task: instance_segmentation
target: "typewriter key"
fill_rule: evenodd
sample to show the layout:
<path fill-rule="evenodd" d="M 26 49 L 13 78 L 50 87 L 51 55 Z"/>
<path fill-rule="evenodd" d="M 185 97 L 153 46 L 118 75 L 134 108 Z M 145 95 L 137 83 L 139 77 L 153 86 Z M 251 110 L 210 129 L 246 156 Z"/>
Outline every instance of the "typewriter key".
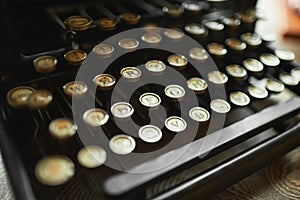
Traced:
<path fill-rule="evenodd" d="M 82 50 L 71 50 L 64 54 L 64 57 L 67 62 L 71 65 L 79 65 L 84 61 L 87 56 L 87 54 Z"/>
<path fill-rule="evenodd" d="M 8 92 L 6 97 L 7 99 L 8 104 L 12 107 L 16 108 L 23 107 L 27 105 L 30 97 L 36 90 L 34 88 L 26 86 L 20 86 L 12 89 Z"/>
<path fill-rule="evenodd" d="M 126 39 L 121 39 L 118 44 L 119 46 L 125 50 L 133 50 L 137 48 L 139 44 L 139 42 L 137 40 L 129 38 L 124 38 Z"/>
<path fill-rule="evenodd" d="M 166 66 L 165 65 L 162 61 L 156 60 L 152 60 L 148 61 L 145 65 L 146 69 L 151 72 L 156 73 L 160 73 L 165 71 L 166 70 Z"/>
<path fill-rule="evenodd" d="M 203 23 L 206 28 L 212 31 L 220 31 L 224 29 L 224 25 L 218 22 L 214 21 L 206 21 Z"/>
<path fill-rule="evenodd" d="M 295 55 L 292 51 L 285 49 L 276 49 L 275 51 L 275 55 L 282 60 L 287 61 L 293 61 L 295 59 Z"/>
<path fill-rule="evenodd" d="M 183 67 L 187 65 L 188 63 L 188 61 L 186 57 L 182 55 L 177 54 L 173 54 L 169 56 L 168 57 L 167 59 L 169 64 L 175 67 Z"/>
<path fill-rule="evenodd" d="M 236 27 L 240 26 L 241 22 L 240 19 L 239 19 L 232 17 L 221 17 L 220 20 L 224 25 L 231 27 Z"/>
<path fill-rule="evenodd" d="M 223 55 L 227 54 L 227 50 L 224 46 L 224 45 L 217 43 L 211 43 L 207 45 L 208 52 L 213 55 L 218 56 L 225 56 Z"/>
<path fill-rule="evenodd" d="M 114 116 L 118 118 L 127 118 L 131 116 L 134 113 L 134 109 L 132 105 L 128 103 L 124 102 L 118 102 L 111 106 L 111 112 L 113 115 Z"/>
<path fill-rule="evenodd" d="M 248 87 L 248 93 L 253 97 L 259 99 L 263 99 L 267 97 L 268 95 L 268 91 L 264 88 L 252 85 Z"/>
<path fill-rule="evenodd" d="M 196 93 L 200 93 L 204 92 L 207 88 L 208 86 L 205 80 L 197 77 L 192 77 L 194 78 L 190 78 L 187 82 L 187 85 L 190 89 L 195 91 Z"/>
<path fill-rule="evenodd" d="M 79 81 L 73 81 L 68 83 L 63 86 L 64 93 L 69 96 L 75 97 L 79 97 L 85 95 L 88 89 L 87 85 L 83 82 Z"/>
<path fill-rule="evenodd" d="M 245 33 L 241 35 L 241 40 L 247 43 L 247 45 L 255 47 L 260 45 L 262 43 L 262 39 L 261 38 L 258 34 L 254 33 Z"/>
<path fill-rule="evenodd" d="M 296 80 L 300 81 L 300 69 L 299 68 L 295 68 L 291 70 L 291 74 Z"/>
<path fill-rule="evenodd" d="M 265 34 L 261 34 L 261 37 L 263 41 L 268 42 L 275 42 L 277 39 L 277 37 L 275 33 L 263 33 Z M 280 57 L 277 55 L 276 55 L 276 56 Z"/>
<path fill-rule="evenodd" d="M 264 65 L 274 67 L 279 65 L 280 63 L 280 61 L 278 57 L 272 54 L 266 53 L 262 53 L 264 54 L 261 54 L 259 58 L 260 60 Z"/>
<path fill-rule="evenodd" d="M 141 18 L 141 16 L 140 15 L 135 13 L 126 12 L 121 15 L 120 16 L 120 17 L 125 23 L 130 24 L 134 24 L 138 23 Z"/>
<path fill-rule="evenodd" d="M 206 28 L 205 30 L 204 26 L 201 25 L 196 23 L 191 23 L 186 25 L 185 26 L 185 31 L 193 35 L 195 35 L 200 36 L 205 34 L 206 32 Z"/>
<path fill-rule="evenodd" d="M 249 58 L 243 61 L 243 65 L 248 71 L 253 72 L 261 72 L 264 68 L 263 64 L 257 60 L 255 59 Z"/>
<path fill-rule="evenodd" d="M 122 69 L 120 73 L 124 78 L 128 79 L 133 80 L 137 79 L 141 77 L 141 71 L 136 67 L 126 67 Z"/>
<path fill-rule="evenodd" d="M 77 159 L 81 166 L 88 168 L 95 168 L 101 166 L 106 161 L 107 157 L 106 151 L 102 148 L 101 147 L 92 145 L 93 146 L 86 146 L 80 149 L 80 150 L 77 155 Z"/>
<path fill-rule="evenodd" d="M 165 121 L 165 127 L 169 130 L 173 132 L 180 132 L 184 131 L 187 127 L 186 121 L 183 118 L 175 116 L 172 116 L 168 118 Z"/>
<path fill-rule="evenodd" d="M 28 102 L 28 106 L 31 108 L 37 109 L 45 107 L 51 103 L 53 98 L 52 94 L 47 90 L 37 90 L 29 97 Z"/>
<path fill-rule="evenodd" d="M 141 127 L 138 132 L 140 138 L 144 141 L 150 143 L 154 143 L 159 141 L 162 137 L 162 131 L 157 127 L 153 125 L 148 125 Z"/>
<path fill-rule="evenodd" d="M 86 111 L 83 115 L 83 119 L 85 123 L 93 127 L 101 126 L 107 123 L 109 119 L 109 116 L 104 110 L 97 108 L 93 109 L 90 109 Z"/>
<path fill-rule="evenodd" d="M 114 78 L 112 75 L 108 74 L 101 74 L 94 77 L 93 81 L 97 86 L 99 89 L 104 90 L 108 90 L 112 89 L 116 82 L 115 76 Z"/>
<path fill-rule="evenodd" d="M 243 78 L 247 76 L 247 72 L 244 68 L 240 66 L 235 64 L 233 64 L 226 66 L 226 68 L 225 69 L 227 73 L 231 76 L 235 78 Z"/>
<path fill-rule="evenodd" d="M 205 109 L 201 107 L 195 107 L 191 109 L 190 108 L 189 115 L 189 116 L 194 120 L 198 122 L 205 122 L 209 120 L 210 118 L 210 113 Z"/>
<path fill-rule="evenodd" d="M 114 29 L 116 25 L 116 21 L 108 18 L 103 18 L 99 19 L 97 23 L 98 23 L 100 29 L 109 31 Z"/>
<path fill-rule="evenodd" d="M 167 86 L 166 86 L 164 91 L 165 95 L 173 99 L 180 99 L 184 97 L 185 93 L 185 92 L 184 88 L 178 85 L 169 85 Z"/>
<path fill-rule="evenodd" d="M 181 6 L 186 10 L 191 13 L 195 14 L 200 12 L 203 8 L 204 7 L 200 6 L 202 5 L 194 1 L 186 1 L 182 3 Z"/>
<path fill-rule="evenodd" d="M 212 71 L 207 74 L 208 78 L 208 80 L 212 83 L 216 84 L 217 85 L 221 85 L 227 83 L 228 79 L 227 75 L 219 71 Z"/>
<path fill-rule="evenodd" d="M 280 81 L 284 83 L 286 85 L 290 86 L 294 86 L 298 85 L 299 81 L 293 76 L 287 73 L 281 73 L 279 76 Z"/>
<path fill-rule="evenodd" d="M 60 185 L 68 181 L 74 176 L 75 172 L 75 167 L 73 162 L 68 158 L 64 156 L 60 155 L 54 155 L 52 156 L 47 156 L 38 161 L 35 167 L 35 175 L 38 181 L 46 185 L 53 186 Z"/>
<path fill-rule="evenodd" d="M 244 12 L 240 12 L 235 14 L 236 18 L 240 19 L 242 22 L 250 24 L 254 23 L 256 20 L 256 16 L 250 13 Z"/>
<path fill-rule="evenodd" d="M 168 29 L 164 31 L 164 35 L 169 38 L 171 39 L 178 40 L 183 38 L 184 37 L 184 33 L 179 29 Z"/>
<path fill-rule="evenodd" d="M 282 82 L 275 79 L 268 79 L 266 85 L 266 89 L 271 92 L 278 93 L 282 92 L 285 88 L 284 84 Z"/>
<path fill-rule="evenodd" d="M 116 136 L 112 137 L 109 143 L 109 146 L 112 151 L 117 154 L 123 155 L 131 153 L 135 148 L 136 147 L 136 143 L 133 137 L 124 134 L 120 134 L 118 135 L 114 135 Z"/>
<path fill-rule="evenodd" d="M 161 42 L 162 40 L 162 38 L 160 34 L 156 33 L 145 33 L 147 34 L 142 35 L 141 39 L 145 42 L 149 44 L 156 44 Z"/>
<path fill-rule="evenodd" d="M 64 21 L 64 22 L 68 30 L 81 31 L 89 29 L 92 22 L 92 20 L 86 17 L 80 16 L 72 16 L 68 18 Z"/>
<path fill-rule="evenodd" d="M 139 97 L 139 99 L 140 103 L 145 106 L 148 107 L 156 107 L 156 106 L 160 105 L 161 101 L 161 99 L 157 94 L 153 93 L 145 93 L 143 94 Z"/>
<path fill-rule="evenodd" d="M 55 57 L 51 56 L 41 56 L 34 59 L 33 64 L 36 72 L 43 73 L 49 73 L 55 70 L 56 68 L 57 63 L 57 59 Z"/>
<path fill-rule="evenodd" d="M 184 11 L 184 10 L 180 5 L 174 4 L 173 5 L 169 5 L 162 8 L 162 11 L 168 15 L 172 17 L 179 17 Z"/>
<path fill-rule="evenodd" d="M 101 57 L 106 58 L 106 57 L 110 57 L 112 54 L 114 50 L 114 47 L 112 45 L 106 44 L 100 44 L 96 45 L 93 49 L 94 54 L 95 53 Z"/>
<path fill-rule="evenodd" d="M 249 104 L 250 103 L 250 99 L 247 94 L 244 93 L 239 91 L 235 91 L 237 92 L 232 92 L 229 97 L 232 104 L 236 105 L 237 106 L 245 106 Z"/>
<path fill-rule="evenodd" d="M 209 57 L 209 56 L 206 50 L 201 48 L 195 47 L 197 48 L 193 48 L 189 50 L 189 54 L 190 58 L 197 60 L 199 60 L 203 61 L 208 59 Z"/>
<path fill-rule="evenodd" d="M 73 121 L 67 118 L 58 118 L 54 120 L 49 124 L 49 133 L 54 137 L 58 139 L 63 139 L 72 137 L 76 132 L 77 131 L 77 127 L 73 122 Z"/>
<path fill-rule="evenodd" d="M 225 44 L 231 48 L 232 49 L 236 51 L 241 51 L 245 50 L 247 46 L 246 43 L 240 41 L 239 39 L 235 38 L 229 38 L 225 40 Z"/>
<path fill-rule="evenodd" d="M 213 100 L 212 100 L 210 104 L 210 108 L 217 113 L 224 114 L 229 112 L 231 108 L 230 104 L 226 101 L 221 99 L 215 99 Z"/>

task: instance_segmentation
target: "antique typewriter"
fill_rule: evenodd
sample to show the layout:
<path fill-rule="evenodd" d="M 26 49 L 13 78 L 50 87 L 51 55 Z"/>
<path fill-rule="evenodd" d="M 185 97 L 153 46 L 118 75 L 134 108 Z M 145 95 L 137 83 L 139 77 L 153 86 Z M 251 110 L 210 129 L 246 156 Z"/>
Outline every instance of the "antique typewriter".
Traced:
<path fill-rule="evenodd" d="M 220 0 L 144 0 L 76 1 L 13 0 L 1 2 L 2 41 L 0 77 L 1 101 L 0 146 L 16 199 L 203 199 L 209 197 L 259 169 L 300 144 L 299 114 L 300 110 L 300 67 L 294 60 L 296 54 L 286 49 L 273 48 L 274 35 L 258 35 L 254 30 L 256 22 L 264 18 L 264 11 L 255 8 L 256 1 Z"/>

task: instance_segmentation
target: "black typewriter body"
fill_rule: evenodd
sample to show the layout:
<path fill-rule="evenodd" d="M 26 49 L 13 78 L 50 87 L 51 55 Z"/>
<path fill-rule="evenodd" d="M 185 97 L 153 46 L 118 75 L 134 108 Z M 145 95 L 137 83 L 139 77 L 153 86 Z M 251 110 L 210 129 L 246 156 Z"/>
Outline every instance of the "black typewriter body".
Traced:
<path fill-rule="evenodd" d="M 76 1 L 15 1 L 1 1 L 1 20 L 3 27 L 0 34 L 3 41 L 0 72 L 1 100 L 0 108 L 1 112 L 0 133 L 1 149 L 15 195 L 19 199 L 205 199 L 261 168 L 273 160 L 299 145 L 300 137 L 299 113 L 300 107 L 300 84 L 295 74 L 300 67 L 291 57 L 286 58 L 273 46 L 270 38 L 253 35 L 256 21 L 261 19 L 260 13 L 254 9 L 256 1 L 239 1 L 235 0 L 221 1 L 148 0 Z M 62 158 L 72 170 L 65 181 L 50 182 L 37 175 L 38 162 L 52 156 Z M 45 99 L 50 99 L 47 105 L 35 105 L 36 102 L 20 105 L 10 101 L 12 90 L 19 87 L 24 87 L 34 94 L 38 91 L 43 93 Z M 101 152 L 106 151 L 104 163 L 96 167 L 85 167 L 78 159 L 78 152 L 87 145 L 101 146 Z M 50 133 L 50 123 L 59 118 L 70 119 L 76 121 L 76 129 L 72 136 L 65 138 L 57 138 Z M 109 141 L 120 134 L 133 136 L 128 141 L 134 143 L 133 149 L 125 154 L 113 152 Z M 93 107 L 84 100 L 88 95 L 92 98 L 93 105 L 107 120 L 101 124 L 91 125 L 86 120 L 84 113 Z M 155 125 L 163 135 L 155 142 L 145 142 L 139 134 L 139 128 L 147 125 Z M 66 91 L 66 85 L 76 79 L 86 84 L 87 90 L 83 97 L 72 98 Z M 112 107 L 121 102 L 129 103 L 134 110 L 130 117 L 118 119 Z M 153 109 L 142 104 L 141 96 L 147 93 L 154 93 L 160 97 L 159 106 Z M 96 77 L 101 74 L 112 75 L 116 82 L 123 82 L 120 87 L 113 85 L 97 86 Z M 167 85 L 180 85 L 184 92 L 183 97 L 177 98 L 168 96 L 165 85 L 157 84 L 163 81 Z M 185 81 L 196 77 L 201 78 L 209 86 L 201 91 L 193 91 Z M 112 45 L 107 47 L 113 55 L 121 52 L 121 56 L 96 55 L 94 47 L 104 41 Z M 56 59 L 55 68 L 40 70 L 37 59 L 44 56 L 52 56 L 46 59 Z M 172 131 L 166 120 L 173 116 L 181 116 L 184 130 Z M 207 115 L 207 119 L 200 121 L 192 120 L 190 112 L 193 107 L 202 107 Z M 133 79 L 122 79 L 124 75 L 120 72 L 129 66 L 138 68 L 141 75 Z M 231 94 L 238 91 L 247 95 L 248 104 L 242 105 L 231 99 Z M 148 61 L 163 63 L 166 69 L 158 73 L 150 70 L 145 66 Z M 82 17 L 88 25 L 76 27 L 65 22 L 72 16 Z M 209 66 L 215 66 L 226 81 L 219 83 L 219 78 L 209 77 Z M 234 64 L 240 66 L 247 75 L 234 76 L 227 67 Z M 122 46 L 121 40 L 129 38 L 144 48 L 138 49 Z M 221 111 L 213 110 L 211 102 L 215 99 L 222 99 Z M 254 85 L 263 88 L 263 92 L 252 94 L 249 88 Z M 187 46 L 184 37 L 189 37 L 200 46 Z M 185 79 L 170 79 L 172 71 L 180 73 Z M 154 41 L 146 39 L 147 34 L 156 29 Z M 68 58 L 67 53 L 73 50 L 81 50 L 73 57 Z M 199 53 L 194 55 L 192 49 L 196 47 L 205 50 Z M 138 85 L 137 89 L 131 93 L 126 91 Z M 266 85 L 273 80 L 276 88 Z M 78 131 L 84 132 L 86 137 L 82 139 Z M 118 124 L 128 129 L 126 133 Z M 94 67 L 90 72 L 84 68 Z M 216 125 L 209 126 L 212 120 Z M 60 169 L 52 168 L 53 173 Z M 153 153 L 147 157 L 142 154 Z M 119 37 L 110 39 L 114 34 Z M 115 91 L 115 100 L 111 101 Z M 122 35 L 126 30 L 129 35 Z M 238 40 L 227 40 L 232 37 Z M 170 59 L 175 55 L 175 61 Z M 75 105 L 80 108 L 74 110 Z"/>

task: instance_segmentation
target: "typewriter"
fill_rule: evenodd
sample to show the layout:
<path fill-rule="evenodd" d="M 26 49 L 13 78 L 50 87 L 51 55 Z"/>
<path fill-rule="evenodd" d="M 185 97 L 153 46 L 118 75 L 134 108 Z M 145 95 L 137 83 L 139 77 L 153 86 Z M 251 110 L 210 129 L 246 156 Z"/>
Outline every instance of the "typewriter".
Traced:
<path fill-rule="evenodd" d="M 16 199 L 205 199 L 249 175 L 300 144 L 299 114 L 300 110 L 300 66 L 296 62 L 294 53 L 286 49 L 273 48 L 273 35 L 260 35 L 254 32 L 256 22 L 264 18 L 264 12 L 255 8 L 256 1 L 220 0 L 119 0 L 103 1 L 99 0 L 77 1 L 14 0 L 1 2 L 2 42 L 1 73 L 1 127 L 1 150 Z"/>

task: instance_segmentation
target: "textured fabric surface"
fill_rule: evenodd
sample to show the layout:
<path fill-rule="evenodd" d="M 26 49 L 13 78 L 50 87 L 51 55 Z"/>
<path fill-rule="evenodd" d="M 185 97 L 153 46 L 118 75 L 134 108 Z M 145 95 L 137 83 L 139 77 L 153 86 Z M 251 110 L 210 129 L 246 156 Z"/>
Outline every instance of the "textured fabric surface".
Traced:
<path fill-rule="evenodd" d="M 2 156 L 0 154 L 0 199 L 3 200 L 13 200 L 14 198 L 11 191 L 9 184 L 9 182 L 4 165 L 3 164 Z"/>

